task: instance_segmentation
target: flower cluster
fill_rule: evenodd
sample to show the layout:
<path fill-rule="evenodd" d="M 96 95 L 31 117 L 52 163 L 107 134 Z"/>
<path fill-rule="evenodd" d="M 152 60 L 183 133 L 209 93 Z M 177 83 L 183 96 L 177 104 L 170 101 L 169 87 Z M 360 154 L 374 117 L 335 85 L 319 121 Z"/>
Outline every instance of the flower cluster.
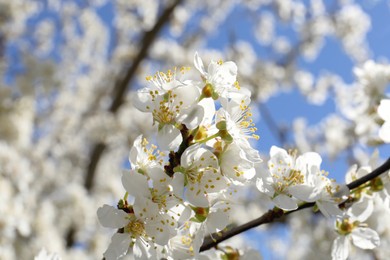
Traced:
<path fill-rule="evenodd" d="M 342 213 L 338 207 L 338 203 L 342 202 L 342 197 L 348 193 L 347 187 L 338 185 L 332 180 L 327 177 L 327 173 L 319 168 L 322 160 L 319 154 L 312 152 L 305 153 L 297 158 L 293 155 L 288 154 L 284 149 L 273 146 L 270 152 L 270 159 L 268 163 L 269 172 L 260 175 L 257 181 L 257 186 L 259 190 L 269 196 L 273 203 L 278 207 L 284 210 L 293 210 L 298 208 L 298 203 L 303 202 L 315 202 L 319 210 L 327 217 L 341 215 Z"/>
<path fill-rule="evenodd" d="M 199 56 L 195 54 L 194 65 L 200 73 L 199 80 L 184 79 L 188 68 L 174 69 L 165 73 L 159 72 L 153 76 L 147 77 L 148 86 L 138 91 L 134 101 L 136 107 L 140 110 L 151 114 L 157 133 L 157 146 L 149 143 L 143 136 L 139 136 L 135 141 L 129 157 L 132 170 L 123 173 L 122 180 L 126 193 L 116 207 L 105 205 L 98 209 L 98 218 L 103 226 L 118 229 L 104 255 L 107 260 L 117 259 L 125 255 L 130 247 L 136 259 L 167 257 L 184 259 L 197 256 L 205 235 L 223 230 L 229 223 L 231 208 L 231 198 L 235 191 L 235 186 L 248 184 L 255 175 L 255 167 L 261 160 L 258 151 L 251 147 L 249 139 L 258 139 L 250 108 L 250 93 L 240 86 L 237 80 L 237 65 L 232 62 L 211 62 L 206 70 Z"/>
<path fill-rule="evenodd" d="M 124 196 L 115 207 L 108 205 L 101 206 L 96 213 L 103 226 L 117 229 L 104 255 L 107 260 L 118 259 L 126 255 L 130 249 L 136 259 L 180 259 L 199 258 L 200 248 L 206 236 L 224 230 L 230 222 L 233 204 L 232 198 L 237 190 L 237 186 L 245 186 L 256 181 L 256 186 L 264 198 L 278 208 L 279 212 L 295 210 L 304 204 L 311 204 L 326 217 L 335 220 L 336 230 L 339 235 L 334 242 L 332 255 L 334 259 L 344 259 L 348 256 L 350 239 L 357 246 L 364 249 L 371 249 L 379 245 L 379 237 L 376 232 L 362 225 L 371 213 L 368 200 L 360 199 L 362 189 L 350 191 L 346 185 L 339 185 L 333 180 L 328 178 L 328 173 L 321 169 L 322 156 L 314 152 L 308 152 L 299 156 L 293 151 L 288 151 L 275 146 L 271 147 L 267 170 L 259 170 L 259 165 L 262 161 L 257 150 L 253 149 L 248 139 L 258 139 L 250 108 L 250 92 L 240 86 L 237 80 L 237 65 L 232 62 L 211 62 L 206 70 L 199 56 L 195 53 L 194 64 L 200 75 L 199 80 L 188 79 L 186 74 L 189 68 L 174 69 L 165 73 L 159 72 L 153 76 L 147 76 L 148 86 L 138 91 L 133 102 L 139 110 L 151 114 L 157 133 L 156 146 L 141 135 L 135 140 L 129 156 L 131 170 L 123 173 L 122 184 L 126 191 Z M 223 254 L 230 250 L 239 256 L 240 252 L 226 246 Z M 379 192 L 379 185 L 374 185 Z"/>
<path fill-rule="evenodd" d="M 351 243 L 360 249 L 374 249 L 380 245 L 380 237 L 376 230 L 370 228 L 367 222 L 369 220 L 377 225 L 380 221 L 375 218 L 374 209 L 380 205 L 387 210 L 389 209 L 390 183 L 388 174 L 373 179 L 368 183 L 351 190 L 345 185 L 339 185 L 327 177 L 327 173 L 320 169 L 321 158 L 317 153 L 311 152 L 306 153 L 296 158 L 294 152 L 289 153 L 283 149 L 273 146 L 270 152 L 270 159 L 268 163 L 269 172 L 260 172 L 256 184 L 258 189 L 264 194 L 268 196 L 275 206 L 286 211 L 294 210 L 305 203 L 315 203 L 314 209 L 320 211 L 326 217 L 334 222 L 337 235 L 332 246 L 332 259 L 343 260 L 347 259 L 350 253 Z M 362 177 L 372 171 L 374 167 L 368 166 L 359 168 L 355 165 L 350 168 L 346 176 L 346 182 L 349 183 Z"/>
<path fill-rule="evenodd" d="M 347 259 L 350 253 L 350 242 L 357 247 L 363 249 L 374 249 L 380 245 L 380 237 L 377 231 L 383 230 L 383 227 L 379 229 L 380 218 L 380 214 L 373 213 L 382 207 L 385 211 L 389 212 L 389 202 L 390 190 L 389 173 L 386 175 L 375 178 L 368 183 L 352 191 L 349 200 L 355 202 L 343 214 L 337 218 L 335 225 L 338 236 L 333 243 L 332 248 L 332 258 L 342 260 Z M 358 168 L 355 164 L 349 170 L 346 176 L 346 182 L 349 183 L 366 175 L 374 169 L 371 165 Z M 374 152 L 374 157 L 370 159 L 370 164 L 374 164 L 375 158 L 378 154 Z M 369 226 L 376 226 L 375 230 Z"/>

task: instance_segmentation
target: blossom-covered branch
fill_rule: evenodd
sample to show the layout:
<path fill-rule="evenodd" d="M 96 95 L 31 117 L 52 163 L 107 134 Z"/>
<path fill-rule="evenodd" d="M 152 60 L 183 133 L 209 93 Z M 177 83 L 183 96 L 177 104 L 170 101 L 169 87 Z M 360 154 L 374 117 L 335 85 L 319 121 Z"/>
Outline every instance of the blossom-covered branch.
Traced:
<path fill-rule="evenodd" d="M 237 234 L 298 210 L 313 206 L 329 219 L 335 219 L 336 230 L 339 235 L 334 242 L 332 254 L 333 259 L 345 259 L 349 252 L 349 240 L 362 249 L 372 249 L 378 246 L 380 240 L 378 234 L 361 223 L 372 213 L 362 209 L 368 201 L 363 195 L 384 190 L 384 180 L 379 180 L 354 190 L 361 182 L 359 178 L 367 172 L 366 167 L 348 175 L 351 180 L 359 179 L 348 186 L 338 184 L 328 177 L 328 173 L 321 169 L 322 158 L 318 153 L 310 152 L 298 155 L 296 151 L 287 151 L 276 146 L 271 147 L 267 170 L 259 170 L 261 159 L 258 151 L 251 146 L 250 139 L 259 140 L 250 107 L 250 92 L 237 82 L 237 65 L 231 61 L 211 61 L 206 70 L 201 58 L 195 52 L 194 65 L 201 76 L 197 78 L 187 77 L 188 67 L 177 68 L 146 77 L 147 86 L 137 91 L 133 101 L 135 106 L 142 112 L 149 113 L 155 126 L 157 145 L 151 144 L 141 135 L 135 141 L 129 157 L 131 170 L 122 175 L 122 184 L 126 192 L 115 207 L 106 204 L 96 211 L 102 226 L 118 229 L 104 255 L 107 260 L 117 260 L 132 251 L 136 259 L 162 258 L 177 259 L 198 258 L 202 252 Z M 255 220 L 226 231 L 232 213 L 234 197 L 238 188 L 246 187 L 255 180 L 264 202 L 274 205 L 274 209 Z M 369 181 L 390 168 L 390 160 L 368 176 Z M 225 249 L 217 248 L 226 254 Z"/>
<path fill-rule="evenodd" d="M 276 208 L 267 212 L 260 217 L 242 225 L 229 229 L 225 231 L 218 232 L 206 237 L 199 251 L 204 251 L 216 247 L 220 243 L 234 236 L 242 233 L 248 230 L 268 223 L 272 223 L 274 220 L 306 208 L 312 208 L 316 203 L 304 203 L 294 210 L 290 211 L 284 211 L 280 209 Z M 390 157 L 387 161 L 377 168 L 370 173 L 358 179 L 353 182 L 346 185 L 350 190 L 357 188 L 361 185 L 366 183 L 372 180 L 385 172 L 390 170 Z"/>

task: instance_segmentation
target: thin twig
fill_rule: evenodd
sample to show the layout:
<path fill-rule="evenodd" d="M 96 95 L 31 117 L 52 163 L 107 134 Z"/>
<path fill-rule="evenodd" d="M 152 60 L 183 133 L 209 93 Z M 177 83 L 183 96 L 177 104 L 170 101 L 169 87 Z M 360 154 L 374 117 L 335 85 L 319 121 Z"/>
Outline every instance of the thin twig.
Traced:
<path fill-rule="evenodd" d="M 316 203 L 306 203 L 298 207 L 295 211 L 283 212 L 283 210 L 279 209 L 270 210 L 257 219 L 253 220 L 242 225 L 238 226 L 226 231 L 215 233 L 205 238 L 203 243 L 200 249 L 200 252 L 205 251 L 217 246 L 220 243 L 236 235 L 244 232 L 255 227 L 265 224 L 270 223 L 276 219 L 281 218 L 281 217 L 303 209 L 313 207 Z M 347 185 L 346 185 L 350 190 L 354 189 L 367 182 L 377 177 L 390 169 L 390 157 L 386 162 L 365 176 Z"/>

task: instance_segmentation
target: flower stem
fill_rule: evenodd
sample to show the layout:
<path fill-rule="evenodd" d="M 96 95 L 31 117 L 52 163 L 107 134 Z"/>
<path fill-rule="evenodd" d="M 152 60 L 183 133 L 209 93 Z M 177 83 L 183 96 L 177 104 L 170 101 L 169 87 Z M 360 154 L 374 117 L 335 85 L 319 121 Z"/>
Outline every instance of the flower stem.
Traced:
<path fill-rule="evenodd" d="M 219 132 L 202 140 L 198 141 L 195 142 L 201 144 L 203 143 L 207 143 L 206 142 L 220 136 Z"/>

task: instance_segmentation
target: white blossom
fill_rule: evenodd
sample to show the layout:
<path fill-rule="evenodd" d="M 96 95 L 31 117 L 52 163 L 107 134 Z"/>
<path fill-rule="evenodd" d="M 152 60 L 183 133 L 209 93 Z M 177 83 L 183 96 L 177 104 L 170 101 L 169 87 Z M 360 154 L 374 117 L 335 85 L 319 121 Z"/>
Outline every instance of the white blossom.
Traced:
<path fill-rule="evenodd" d="M 383 101 L 382 99 L 378 108 L 378 114 L 384 121 L 379 131 L 379 137 L 386 143 L 390 143 L 390 99 L 384 99 Z"/>

